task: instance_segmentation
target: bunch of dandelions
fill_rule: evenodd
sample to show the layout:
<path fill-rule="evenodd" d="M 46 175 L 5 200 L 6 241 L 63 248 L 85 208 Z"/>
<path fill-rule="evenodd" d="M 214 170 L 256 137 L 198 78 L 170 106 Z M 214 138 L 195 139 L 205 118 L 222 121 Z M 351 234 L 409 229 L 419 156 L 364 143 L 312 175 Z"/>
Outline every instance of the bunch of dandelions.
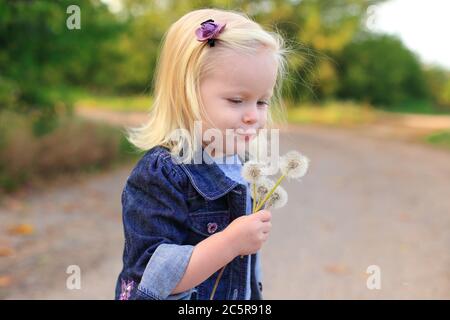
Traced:
<path fill-rule="evenodd" d="M 277 209 L 286 205 L 288 199 L 288 195 L 284 188 L 280 186 L 281 182 L 286 178 L 293 179 L 298 179 L 304 176 L 308 169 L 310 160 L 299 152 L 292 150 L 280 158 L 279 165 L 275 174 L 280 170 L 281 174 L 280 178 L 275 182 L 267 177 L 267 173 L 268 163 L 260 162 L 253 160 L 247 161 L 243 166 L 241 174 L 244 179 L 250 183 L 253 197 L 253 204 L 252 213 L 256 213 L 266 204 L 265 208 L 270 209 L 272 208 Z M 222 276 L 225 267 L 224 265 L 217 278 L 209 300 L 213 300 L 218 284 Z"/>
<path fill-rule="evenodd" d="M 280 158 L 279 162 L 279 166 L 276 171 L 281 170 L 281 175 L 276 182 L 268 178 L 266 174 L 267 164 L 262 162 L 251 160 L 245 163 L 242 169 L 242 175 L 245 180 L 250 183 L 253 200 L 253 204 L 252 213 L 258 212 L 266 203 L 265 209 L 269 209 L 272 208 L 277 209 L 286 205 L 288 199 L 288 195 L 284 188 L 280 186 L 281 182 L 286 178 L 293 179 L 298 179 L 304 176 L 308 169 L 310 160 L 305 156 L 294 150 L 290 151 Z"/>

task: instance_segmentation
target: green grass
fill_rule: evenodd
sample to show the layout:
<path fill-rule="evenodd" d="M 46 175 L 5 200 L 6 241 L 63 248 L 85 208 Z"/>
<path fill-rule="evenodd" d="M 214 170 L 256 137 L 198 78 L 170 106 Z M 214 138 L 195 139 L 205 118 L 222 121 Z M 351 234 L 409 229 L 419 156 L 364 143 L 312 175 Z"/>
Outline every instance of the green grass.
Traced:
<path fill-rule="evenodd" d="M 151 105 L 151 98 L 147 96 L 123 96 L 119 97 L 107 96 L 92 96 L 79 99 L 75 102 L 75 107 L 81 106 L 83 107 L 103 109 L 115 111 L 125 112 L 129 111 L 140 112 L 144 112 L 148 111 Z"/>
<path fill-rule="evenodd" d="M 86 89 L 67 87 L 57 87 L 51 88 L 47 87 L 42 89 L 42 95 L 46 97 L 47 100 L 56 102 L 57 103 L 65 103 L 69 105 L 73 105 L 75 107 L 83 107 L 100 109 L 123 112 L 134 111 L 145 112 L 149 110 L 152 102 L 152 96 L 143 94 L 139 95 L 136 94 L 132 95 L 118 95 L 103 93 L 98 93 L 87 91 Z"/>
<path fill-rule="evenodd" d="M 429 135 L 424 138 L 425 142 L 440 147 L 450 150 L 450 130 L 446 130 L 442 131 L 439 131 Z"/>
<path fill-rule="evenodd" d="M 146 112 L 149 110 L 152 103 L 152 97 L 145 95 L 116 96 L 111 95 L 91 94 L 85 92 L 81 92 L 74 96 L 74 107 L 83 107 L 100 109 L 123 112 Z"/>
<path fill-rule="evenodd" d="M 441 109 L 433 104 L 432 102 L 424 100 L 411 100 L 405 103 L 387 107 L 381 107 L 379 108 L 386 112 L 403 113 L 426 114 L 433 115 L 450 114 L 450 109 Z"/>
<path fill-rule="evenodd" d="M 336 126 L 348 126 L 369 123 L 375 121 L 378 116 L 378 112 L 370 106 L 359 105 L 351 102 L 327 102 L 323 104 L 304 104 L 297 106 L 288 105 L 288 114 L 287 118 L 289 123 L 306 124 L 318 124 Z"/>

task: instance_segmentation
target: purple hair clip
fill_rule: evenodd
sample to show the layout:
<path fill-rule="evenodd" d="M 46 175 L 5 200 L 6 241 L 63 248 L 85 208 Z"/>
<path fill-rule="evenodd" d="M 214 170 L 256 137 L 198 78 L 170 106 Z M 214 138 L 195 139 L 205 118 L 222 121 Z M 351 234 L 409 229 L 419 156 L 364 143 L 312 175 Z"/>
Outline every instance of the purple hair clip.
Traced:
<path fill-rule="evenodd" d="M 207 40 L 208 44 L 211 46 L 209 47 L 214 47 L 215 43 L 215 37 L 222 32 L 226 24 L 215 23 L 213 19 L 209 19 L 201 23 L 201 27 L 197 28 L 195 32 L 198 41 L 203 41 Z"/>

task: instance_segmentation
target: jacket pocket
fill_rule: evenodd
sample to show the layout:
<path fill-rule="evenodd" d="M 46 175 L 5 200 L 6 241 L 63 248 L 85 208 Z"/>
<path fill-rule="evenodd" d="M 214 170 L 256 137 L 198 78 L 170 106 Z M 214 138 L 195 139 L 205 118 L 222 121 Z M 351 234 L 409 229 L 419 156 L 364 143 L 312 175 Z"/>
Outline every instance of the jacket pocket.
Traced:
<path fill-rule="evenodd" d="M 204 198 L 199 194 L 187 198 L 188 211 L 193 214 L 201 214 L 219 212 L 228 210 L 228 206 L 227 197 L 222 197 L 218 199 L 213 200 L 209 200 Z"/>
<path fill-rule="evenodd" d="M 230 222 L 230 216 L 229 211 L 225 210 L 220 211 L 216 211 L 197 213 L 189 213 L 189 219 L 191 223 L 191 228 L 193 232 L 203 237 L 208 237 L 213 234 L 219 232 L 223 230 L 227 227 Z"/>

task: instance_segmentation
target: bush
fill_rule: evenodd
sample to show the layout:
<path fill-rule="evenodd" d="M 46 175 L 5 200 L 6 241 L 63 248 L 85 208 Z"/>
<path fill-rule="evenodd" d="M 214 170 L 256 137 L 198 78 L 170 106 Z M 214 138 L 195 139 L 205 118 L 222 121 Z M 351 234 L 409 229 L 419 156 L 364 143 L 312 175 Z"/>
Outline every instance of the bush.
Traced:
<path fill-rule="evenodd" d="M 20 186 L 35 179 L 51 178 L 68 173 L 104 168 L 121 161 L 132 158 L 136 154 L 128 143 L 120 130 L 104 124 L 99 124 L 72 117 L 65 117 L 58 120 L 56 128 L 48 134 L 41 136 L 36 136 L 33 132 L 33 120 L 29 117 L 21 115 L 8 111 L 2 111 L 0 115 L 0 192 L 6 192 L 15 190 Z"/>

